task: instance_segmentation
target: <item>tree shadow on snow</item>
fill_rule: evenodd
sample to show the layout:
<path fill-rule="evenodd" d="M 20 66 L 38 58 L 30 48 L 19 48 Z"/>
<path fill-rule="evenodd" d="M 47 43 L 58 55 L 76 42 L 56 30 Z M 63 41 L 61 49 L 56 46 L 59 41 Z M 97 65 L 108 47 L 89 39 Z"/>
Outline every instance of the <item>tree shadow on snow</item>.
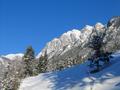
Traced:
<path fill-rule="evenodd" d="M 48 86 L 48 88 L 52 88 L 52 90 L 66 90 L 71 88 L 77 85 L 80 87 L 83 87 L 89 85 L 93 85 L 94 83 L 98 83 L 103 84 L 104 82 L 105 81 L 114 77 L 119 76 L 120 76 L 120 72 L 119 74 L 115 72 L 112 70 L 112 71 L 107 68 L 105 68 L 109 70 L 105 70 L 104 70 L 95 74 L 90 74 L 90 77 L 89 74 L 87 72 L 87 67 L 84 65 L 78 65 L 69 69 L 66 69 L 62 71 L 48 73 L 44 74 L 44 76 L 43 81 L 44 79 L 48 79 L 55 85 L 51 86 Z M 116 69 L 114 67 L 110 69 Z"/>

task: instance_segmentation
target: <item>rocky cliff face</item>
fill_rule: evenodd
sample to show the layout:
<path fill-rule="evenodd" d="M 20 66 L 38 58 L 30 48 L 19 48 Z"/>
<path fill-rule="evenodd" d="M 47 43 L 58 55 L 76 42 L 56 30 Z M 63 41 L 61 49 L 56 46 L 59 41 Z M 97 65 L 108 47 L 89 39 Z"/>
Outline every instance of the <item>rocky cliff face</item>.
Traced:
<path fill-rule="evenodd" d="M 58 38 L 53 39 L 52 41 L 48 42 L 44 49 L 42 50 L 38 56 L 39 58 L 42 54 L 43 57 L 45 53 L 47 53 L 48 59 L 48 71 L 54 70 L 64 67 L 69 67 L 75 64 L 81 63 L 85 57 L 86 58 L 88 56 L 88 52 L 91 50 L 87 47 L 86 48 L 87 43 L 88 43 L 91 36 L 100 32 L 104 32 L 105 30 L 105 26 L 103 24 L 99 23 L 98 23 L 94 26 L 92 26 L 86 25 L 83 29 L 79 30 L 74 29 L 63 34 Z"/>
<path fill-rule="evenodd" d="M 105 33 L 105 37 L 104 40 L 105 44 L 105 48 L 109 50 L 107 51 L 113 51 L 117 49 L 114 49 L 115 45 L 114 44 L 114 40 L 117 38 L 114 36 L 120 36 L 120 34 L 118 34 L 120 29 L 120 17 L 118 16 L 119 17 L 114 17 L 108 22 L 107 26 L 102 24 L 103 23 L 98 23 L 93 26 L 86 25 L 83 29 L 79 30 L 74 29 L 63 34 L 58 38 L 53 39 L 52 41 L 48 42 L 44 49 L 39 53 L 38 57 L 42 56 L 40 55 L 44 56 L 45 53 L 47 53 L 48 59 L 48 71 L 55 70 L 59 68 L 65 67 L 69 67 L 75 64 L 81 63 L 83 61 L 90 55 L 92 51 L 88 47 L 88 45 L 87 45 L 92 36 L 97 34 L 104 33 Z M 115 43 L 118 44 L 118 43 L 119 42 Z M 116 30 L 116 34 L 115 32 Z"/>
<path fill-rule="evenodd" d="M 93 31 L 94 29 L 100 31 L 98 30 L 102 30 L 104 27 L 104 25 L 100 23 L 98 23 L 94 26 L 92 26 L 86 25 L 83 29 L 79 30 L 74 29 L 63 34 L 58 38 L 54 38 L 52 41 L 48 42 L 44 49 L 39 53 L 38 57 L 40 57 L 40 55 L 44 55 L 46 51 L 47 53 L 47 54 L 49 58 L 49 59 L 53 57 L 55 55 L 61 55 L 66 52 L 74 47 L 78 47 L 77 46 L 85 44 L 89 39 L 90 35 Z"/>
<path fill-rule="evenodd" d="M 120 16 L 115 16 L 117 17 L 114 17 L 110 20 L 109 20 L 107 24 L 107 28 L 106 35 L 104 39 L 106 41 L 106 45 L 105 46 L 108 51 L 111 51 L 120 50 Z"/>

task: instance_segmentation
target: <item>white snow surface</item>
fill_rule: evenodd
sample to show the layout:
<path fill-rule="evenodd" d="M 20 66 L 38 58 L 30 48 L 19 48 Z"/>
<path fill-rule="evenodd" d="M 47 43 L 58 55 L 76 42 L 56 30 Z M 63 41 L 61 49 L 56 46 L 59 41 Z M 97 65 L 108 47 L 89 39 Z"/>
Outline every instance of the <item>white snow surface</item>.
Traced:
<path fill-rule="evenodd" d="M 21 58 L 25 55 L 21 53 L 16 53 L 18 54 L 11 54 L 1 56 L 7 58 L 11 60 L 15 60 L 19 58 Z"/>
<path fill-rule="evenodd" d="M 109 66 L 97 73 L 91 74 L 87 71 L 90 71 L 87 69 L 89 69 L 87 65 L 88 65 L 88 62 L 86 62 L 80 65 L 77 65 L 71 68 L 66 69 L 62 71 L 60 71 L 45 73 L 40 74 L 37 76 L 31 77 L 24 79 L 21 83 L 19 90 L 120 90 L 120 52 L 118 52 L 114 54 L 113 55 L 114 58 L 111 59 L 111 64 Z"/>

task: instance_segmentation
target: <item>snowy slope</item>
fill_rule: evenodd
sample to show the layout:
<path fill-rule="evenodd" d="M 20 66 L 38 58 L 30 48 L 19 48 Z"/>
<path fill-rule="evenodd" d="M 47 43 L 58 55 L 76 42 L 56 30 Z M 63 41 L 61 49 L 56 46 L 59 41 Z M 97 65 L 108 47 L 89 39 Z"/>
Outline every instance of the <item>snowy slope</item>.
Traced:
<path fill-rule="evenodd" d="M 76 67 L 69 68 L 62 71 L 48 73 L 37 75 L 39 76 L 31 77 L 27 78 L 23 80 L 20 86 L 19 90 L 120 90 L 120 54 L 119 52 L 113 55 L 115 57 L 111 60 L 111 64 L 110 66 L 95 74 L 92 74 L 88 73 L 88 71 L 87 62 L 83 64 L 75 66 Z"/>

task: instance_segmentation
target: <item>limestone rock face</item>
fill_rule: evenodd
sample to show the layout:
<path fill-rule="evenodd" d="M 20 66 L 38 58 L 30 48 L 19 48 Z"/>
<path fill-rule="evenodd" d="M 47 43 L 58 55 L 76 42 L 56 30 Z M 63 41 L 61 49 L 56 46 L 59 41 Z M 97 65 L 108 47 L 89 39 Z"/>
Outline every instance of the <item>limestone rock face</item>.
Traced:
<path fill-rule="evenodd" d="M 105 30 L 105 26 L 103 24 L 99 23 L 98 23 L 94 26 L 86 25 L 85 27 L 79 30 L 75 29 L 74 29 L 62 34 L 59 38 L 55 38 L 46 44 L 46 45 L 43 49 L 38 55 L 37 57 L 38 59 L 41 55 L 44 56 L 45 54 L 46 53 L 48 57 L 48 71 L 55 70 L 59 67 L 62 67 L 61 65 L 63 65 L 63 67 L 69 67 L 69 66 L 74 65 L 70 62 L 74 62 L 74 64 L 80 63 L 81 61 L 82 60 L 88 56 L 88 55 L 89 54 L 85 55 L 86 51 L 88 54 L 89 50 L 86 46 L 89 41 L 91 37 L 92 36 L 98 32 L 103 32 Z M 66 63 L 68 64 L 69 62 L 69 65 L 66 65 Z"/>
<path fill-rule="evenodd" d="M 104 42 L 107 44 L 105 44 L 106 49 L 110 49 L 108 50 L 113 51 L 113 44 L 116 38 L 117 37 L 114 37 L 118 35 L 118 31 L 120 31 L 119 26 L 120 28 L 120 16 L 116 16 L 118 17 L 114 17 L 108 21 L 107 26 L 99 22 L 97 23 L 93 26 L 87 25 L 83 28 L 78 30 L 76 29 L 74 29 L 62 34 L 59 38 L 55 38 L 46 44 L 46 45 L 43 49 L 38 55 L 37 57 L 38 59 L 41 55 L 44 56 L 45 54 L 46 53 L 48 57 L 48 71 L 54 70 L 58 68 L 59 67 L 68 67 L 75 64 L 81 63 L 83 61 L 90 55 L 90 53 L 93 53 L 93 51 L 91 52 L 91 51 L 88 47 L 88 43 L 92 37 L 92 36 L 100 34 L 105 34 Z M 67 62 L 67 66 L 66 64 Z M 119 39 L 118 40 L 119 42 Z M 73 63 L 74 61 L 74 64 Z M 68 64 L 69 62 L 69 65 Z"/>
<path fill-rule="evenodd" d="M 64 53 L 73 48 L 79 46 L 81 46 L 88 42 L 90 36 L 94 29 L 97 30 L 103 30 L 104 26 L 103 24 L 99 23 L 98 23 L 94 26 L 87 25 L 82 29 L 80 30 L 74 29 L 63 34 L 58 38 L 54 38 L 52 41 L 48 42 L 44 49 L 39 53 L 37 57 L 41 57 L 40 56 L 45 54 L 46 51 L 47 54 L 49 59 L 53 57 L 53 56 L 60 55 L 64 52 Z"/>

